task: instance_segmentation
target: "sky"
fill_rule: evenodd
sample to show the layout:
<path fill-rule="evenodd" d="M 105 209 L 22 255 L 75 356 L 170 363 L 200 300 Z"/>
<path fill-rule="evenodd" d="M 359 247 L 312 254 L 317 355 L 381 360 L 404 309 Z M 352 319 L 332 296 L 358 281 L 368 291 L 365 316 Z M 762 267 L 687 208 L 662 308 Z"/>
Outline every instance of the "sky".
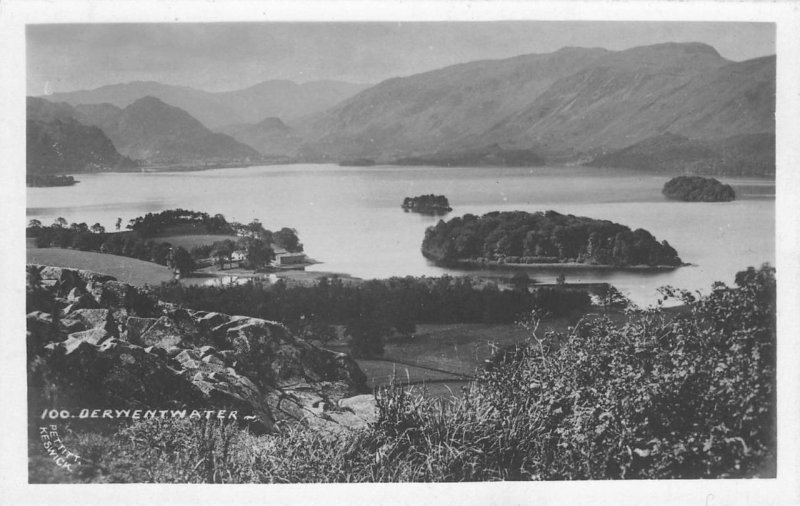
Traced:
<path fill-rule="evenodd" d="M 664 42 L 704 42 L 714 47 L 725 59 L 739 61 L 775 53 L 775 29 L 772 23 L 668 22 L 511 21 L 507 22 L 464 22 L 192 23 L 106 24 L 69 24 L 29 25 L 26 30 L 28 95 L 35 95 L 95 88 L 100 86 L 139 80 L 148 80 L 212 91 L 240 89 L 270 79 L 286 79 L 298 82 L 337 80 L 362 83 L 375 83 L 391 77 L 408 75 L 468 61 L 511 57 L 522 54 L 553 52 L 565 46 L 598 47 L 615 50 Z"/>

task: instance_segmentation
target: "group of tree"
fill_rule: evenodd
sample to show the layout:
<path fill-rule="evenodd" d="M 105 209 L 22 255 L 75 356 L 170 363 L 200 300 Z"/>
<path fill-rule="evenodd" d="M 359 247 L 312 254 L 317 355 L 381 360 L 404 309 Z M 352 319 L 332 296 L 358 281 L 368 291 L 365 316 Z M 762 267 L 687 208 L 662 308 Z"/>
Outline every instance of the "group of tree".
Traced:
<path fill-rule="evenodd" d="M 447 197 L 443 195 L 428 194 L 414 197 L 405 197 L 401 206 L 404 210 L 416 212 L 423 214 L 442 215 L 452 211 Z"/>
<path fill-rule="evenodd" d="M 151 237 L 170 232 L 179 227 L 183 233 L 189 227 L 198 233 L 219 234 L 232 234 L 236 232 L 233 226 L 227 222 L 222 213 L 211 216 L 208 213 L 179 209 L 167 210 L 157 213 L 149 213 L 131 220 L 126 228 L 139 234 L 143 237 Z"/>
<path fill-rule="evenodd" d="M 709 178 L 698 176 L 681 176 L 670 179 L 663 187 L 662 192 L 666 197 L 675 200 L 694 202 L 727 202 L 735 199 L 735 192 L 731 186 L 723 183 L 714 178 Z"/>
<path fill-rule="evenodd" d="M 37 248 L 49 247 L 66 248 L 118 255 L 156 263 L 170 267 L 185 276 L 195 270 L 195 259 L 184 247 L 173 247 L 171 243 L 145 238 L 134 232 L 107 233 L 102 225 L 96 223 L 90 227 L 85 223 L 72 223 L 68 225 L 64 218 L 59 218 L 50 226 L 43 226 L 39 220 L 31 220 L 26 231 L 27 237 L 33 237 Z"/>
<path fill-rule="evenodd" d="M 352 339 L 352 351 L 362 356 L 381 354 L 384 339 L 391 335 L 412 336 L 418 323 L 512 323 L 535 307 L 557 317 L 583 311 L 590 305 L 590 297 L 585 290 L 553 287 L 535 287 L 530 290 L 503 290 L 491 283 L 480 287 L 470 278 L 445 276 L 440 278 L 408 277 L 352 283 L 336 278 L 323 278 L 311 286 L 288 286 L 281 281 L 273 285 L 253 283 L 227 287 L 169 284 L 156 288 L 159 298 L 195 309 L 239 314 L 280 321 L 300 332 L 310 323 L 324 328 L 329 325 L 344 325 Z"/>
<path fill-rule="evenodd" d="M 609 221 L 560 214 L 554 211 L 531 213 L 517 211 L 513 212 L 492 212 L 479 217 L 471 214 L 440 222 L 426 231 L 422 246 L 422 254 L 440 264 L 456 263 L 460 261 L 511 263 L 581 263 L 620 266 L 646 265 L 651 266 L 678 266 L 682 263 L 675 250 L 665 241 L 659 243 L 648 231 L 641 229 L 631 231 L 628 227 Z"/>
<path fill-rule="evenodd" d="M 63 218 L 57 218 L 51 226 L 45 226 L 38 220 L 31 220 L 26 232 L 27 236 L 35 238 L 36 247 L 60 247 L 120 255 L 165 265 L 185 275 L 195 270 L 199 261 L 212 257 L 221 268 L 236 256 L 241 267 L 257 270 L 265 268 L 275 259 L 274 245 L 290 252 L 296 252 L 304 250 L 295 229 L 283 228 L 276 232 L 268 231 L 257 219 L 246 225 L 227 221 L 222 214 L 211 216 L 206 213 L 176 209 L 146 215 L 131 220 L 127 231 L 107 234 L 104 227 L 98 223 L 90 227 L 85 223 L 69 223 Z M 189 227 L 197 233 L 214 234 L 237 234 L 237 240 L 225 239 L 207 245 L 193 247 L 190 252 L 182 247 L 175 247 L 167 241 L 157 240 L 166 232 L 180 227 L 184 235 Z M 121 228 L 121 219 L 117 219 L 116 230 Z"/>

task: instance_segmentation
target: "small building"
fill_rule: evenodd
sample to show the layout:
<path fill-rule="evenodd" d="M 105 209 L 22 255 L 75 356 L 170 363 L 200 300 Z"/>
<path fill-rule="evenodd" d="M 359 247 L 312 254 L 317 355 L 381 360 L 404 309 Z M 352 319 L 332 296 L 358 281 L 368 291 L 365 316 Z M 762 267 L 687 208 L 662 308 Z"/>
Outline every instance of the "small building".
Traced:
<path fill-rule="evenodd" d="M 286 253 L 276 253 L 275 257 L 275 265 L 280 266 L 300 265 L 306 263 L 306 256 L 303 252 L 297 253 L 284 252 Z"/>

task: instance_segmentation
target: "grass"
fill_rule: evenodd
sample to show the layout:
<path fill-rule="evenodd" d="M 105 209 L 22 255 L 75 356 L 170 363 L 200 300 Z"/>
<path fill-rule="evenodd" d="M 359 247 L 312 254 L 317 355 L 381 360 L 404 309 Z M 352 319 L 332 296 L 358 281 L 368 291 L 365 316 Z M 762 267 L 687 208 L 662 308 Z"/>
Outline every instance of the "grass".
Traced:
<path fill-rule="evenodd" d="M 26 263 L 32 263 L 78 269 L 84 269 L 116 277 L 120 281 L 139 286 L 147 284 L 154 285 L 173 279 L 173 274 L 167 267 L 153 263 L 121 256 L 76 250 L 56 248 L 28 248 L 26 252 Z"/>
<path fill-rule="evenodd" d="M 368 387 L 375 388 L 389 385 L 394 377 L 396 384 L 405 385 L 410 384 L 424 386 L 431 397 L 448 397 L 454 394 L 459 395 L 468 378 L 473 376 L 495 350 L 525 340 L 526 330 L 515 324 L 496 324 L 492 325 L 463 323 L 459 324 L 418 324 L 415 339 L 398 342 L 391 341 L 386 344 L 383 357 L 379 360 L 358 359 L 358 364 L 368 377 Z M 346 340 L 338 340 L 325 346 L 338 351 L 350 352 Z M 547 322 L 558 330 L 566 327 L 566 320 L 559 319 Z"/>
<path fill-rule="evenodd" d="M 199 246 L 210 245 L 216 242 L 228 239 L 235 241 L 239 238 L 234 235 L 195 234 L 175 234 L 173 235 L 159 235 L 151 239 L 160 242 L 167 242 L 171 244 L 175 247 L 182 247 L 187 250 L 191 250 L 191 248 Z"/>
<path fill-rule="evenodd" d="M 467 384 L 466 378 L 472 377 L 497 350 L 513 344 L 524 342 L 529 332 L 518 324 L 482 324 L 460 323 L 456 324 L 419 324 L 414 339 L 401 341 L 390 341 L 386 343 L 383 356 L 378 360 L 357 359 L 358 364 L 367 376 L 369 388 L 388 386 L 394 380 L 395 384 L 424 386 L 429 397 L 448 397 L 461 394 L 461 387 Z M 550 318 L 542 321 L 540 329 L 568 333 L 568 327 L 577 323 L 567 318 Z M 324 346 L 337 351 L 350 352 L 346 338 L 329 343 Z M 612 321 L 621 322 L 626 318 L 623 313 L 616 311 L 608 315 Z"/>

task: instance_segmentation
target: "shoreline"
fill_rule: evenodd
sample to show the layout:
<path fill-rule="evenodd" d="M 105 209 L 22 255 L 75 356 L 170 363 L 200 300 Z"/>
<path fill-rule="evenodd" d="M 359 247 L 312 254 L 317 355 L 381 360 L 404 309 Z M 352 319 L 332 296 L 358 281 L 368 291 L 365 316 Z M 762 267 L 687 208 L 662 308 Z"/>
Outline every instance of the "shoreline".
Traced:
<path fill-rule="evenodd" d="M 452 264 L 440 264 L 432 260 L 435 265 L 446 268 L 462 268 L 465 270 L 479 270 L 483 269 L 492 270 L 501 270 L 505 268 L 514 269 L 527 269 L 531 270 L 540 269 L 573 271 L 580 270 L 628 271 L 639 272 L 660 272 L 671 271 L 683 267 L 689 267 L 694 265 L 690 263 L 684 263 L 676 266 L 662 265 L 654 266 L 644 265 L 620 266 L 601 264 L 590 264 L 573 262 L 557 263 L 501 263 L 496 261 L 458 260 Z"/>
<path fill-rule="evenodd" d="M 492 169 L 510 169 L 573 168 L 619 171 L 642 175 L 667 177 L 682 175 L 674 172 L 662 172 L 654 173 L 623 167 L 598 167 L 583 165 L 577 165 L 567 162 L 556 162 L 533 166 L 513 166 L 503 165 L 469 166 L 410 165 L 387 163 L 376 163 L 370 166 L 361 166 L 341 165 L 337 162 L 331 161 L 318 162 L 299 160 L 276 160 L 238 164 L 230 163 L 222 163 L 218 165 L 188 165 L 137 167 L 129 170 L 90 171 L 84 172 L 71 172 L 71 174 L 106 174 L 147 173 L 174 172 L 199 172 L 208 170 L 232 168 L 241 168 L 282 165 L 329 165 L 337 167 L 352 168 L 387 167 L 417 169 L 421 167 L 428 167 L 438 169 L 471 169 L 475 168 Z M 700 176 L 723 178 L 749 179 L 759 181 L 776 182 L 776 176 L 752 175 L 745 176 L 733 175 L 705 174 L 700 172 Z"/>

